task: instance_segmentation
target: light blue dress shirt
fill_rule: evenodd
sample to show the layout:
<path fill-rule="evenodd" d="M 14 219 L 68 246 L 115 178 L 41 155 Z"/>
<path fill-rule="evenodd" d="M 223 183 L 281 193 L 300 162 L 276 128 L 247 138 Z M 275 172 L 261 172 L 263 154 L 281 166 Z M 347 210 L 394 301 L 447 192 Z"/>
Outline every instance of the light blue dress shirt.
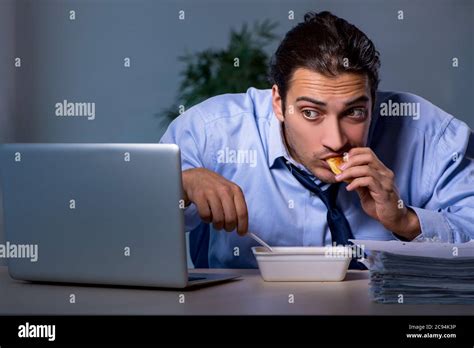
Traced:
<path fill-rule="evenodd" d="M 286 151 L 281 132 L 281 124 L 272 110 L 271 90 L 259 90 L 251 87 L 246 93 L 221 95 L 209 99 L 189 109 L 172 122 L 160 142 L 177 144 L 181 148 L 182 170 L 199 167 L 207 168 L 238 184 L 244 192 L 249 214 L 249 229 L 273 246 L 322 246 L 331 244 L 331 236 L 326 219 L 327 210 L 322 201 L 307 190 L 293 177 L 282 161 L 293 161 Z M 407 93 L 391 92 L 378 92 L 367 144 L 384 164 L 395 173 L 397 186 L 404 204 L 413 208 L 420 220 L 422 233 L 417 239 L 451 242 L 465 242 L 474 237 L 474 138 L 472 130 L 464 123 L 419 96 Z M 253 268 L 258 266 L 250 248 L 257 243 L 249 237 L 240 237 L 236 232 L 216 231 L 211 224 L 208 259 L 210 267 L 231 268 Z M 340 188 L 337 201 L 349 222 L 355 239 L 391 240 L 397 237 L 363 212 L 357 192 L 347 192 L 343 183 Z M 419 117 L 397 116 L 380 116 L 380 105 L 390 103 L 420 103 Z M 186 230 L 191 231 L 202 223 L 195 205 L 191 204 L 185 211 Z M 324 190 L 327 186 L 315 178 Z"/>

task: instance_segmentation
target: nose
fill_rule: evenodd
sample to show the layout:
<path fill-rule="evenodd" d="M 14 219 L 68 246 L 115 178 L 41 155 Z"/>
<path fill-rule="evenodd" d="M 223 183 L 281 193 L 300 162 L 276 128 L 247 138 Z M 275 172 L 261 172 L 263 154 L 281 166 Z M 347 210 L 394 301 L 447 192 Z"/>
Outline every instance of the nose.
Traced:
<path fill-rule="evenodd" d="M 344 148 L 347 142 L 347 138 L 344 132 L 342 131 L 338 117 L 334 116 L 335 117 L 328 117 L 324 120 L 323 129 L 322 145 L 334 152 L 341 152 Z"/>

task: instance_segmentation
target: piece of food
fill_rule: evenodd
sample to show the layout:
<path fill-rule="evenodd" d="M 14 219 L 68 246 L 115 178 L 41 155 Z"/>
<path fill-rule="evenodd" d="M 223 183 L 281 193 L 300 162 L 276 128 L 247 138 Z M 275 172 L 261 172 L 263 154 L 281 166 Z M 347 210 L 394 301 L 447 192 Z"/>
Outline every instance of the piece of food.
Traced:
<path fill-rule="evenodd" d="M 339 167 L 340 166 L 344 163 L 343 158 L 341 157 L 333 157 L 326 160 L 326 161 L 330 167 L 332 172 L 336 175 L 338 175 L 342 173 L 342 172 Z"/>
<path fill-rule="evenodd" d="M 332 172 L 336 175 L 338 175 L 342 173 L 341 169 L 339 167 L 340 165 L 341 167 L 344 162 L 344 161 L 343 157 L 333 157 L 326 160 Z M 350 183 L 353 181 L 348 179 L 343 182 Z"/>

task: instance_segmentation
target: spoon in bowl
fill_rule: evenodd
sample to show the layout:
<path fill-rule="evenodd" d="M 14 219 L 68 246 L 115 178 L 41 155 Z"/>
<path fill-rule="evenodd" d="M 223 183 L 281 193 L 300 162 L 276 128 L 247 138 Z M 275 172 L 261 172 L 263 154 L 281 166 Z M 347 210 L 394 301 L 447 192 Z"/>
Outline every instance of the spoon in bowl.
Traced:
<path fill-rule="evenodd" d="M 261 245 L 268 249 L 271 252 L 273 252 L 273 249 L 264 241 L 259 237 L 253 233 L 251 232 L 247 232 L 247 236 L 248 235 L 256 241 Z"/>

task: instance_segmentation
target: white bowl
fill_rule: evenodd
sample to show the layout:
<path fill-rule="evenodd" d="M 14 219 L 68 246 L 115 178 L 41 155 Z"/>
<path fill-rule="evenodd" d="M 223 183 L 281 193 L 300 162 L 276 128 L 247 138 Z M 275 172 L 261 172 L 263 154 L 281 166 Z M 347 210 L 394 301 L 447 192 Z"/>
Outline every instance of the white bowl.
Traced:
<path fill-rule="evenodd" d="M 349 248 L 340 246 L 336 247 L 272 247 L 273 251 L 271 252 L 264 247 L 252 247 L 252 251 L 257 260 L 262 278 L 266 281 L 340 281 L 344 279 L 351 259 Z"/>

